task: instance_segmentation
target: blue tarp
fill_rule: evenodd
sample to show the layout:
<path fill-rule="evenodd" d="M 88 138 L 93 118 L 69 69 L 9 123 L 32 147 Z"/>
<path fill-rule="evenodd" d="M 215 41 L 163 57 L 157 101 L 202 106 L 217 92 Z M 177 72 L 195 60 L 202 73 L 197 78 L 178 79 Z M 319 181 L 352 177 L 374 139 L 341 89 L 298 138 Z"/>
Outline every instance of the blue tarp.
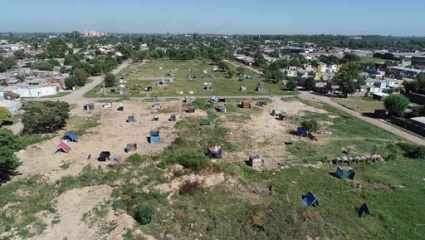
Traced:
<path fill-rule="evenodd" d="M 302 196 L 302 201 L 304 204 L 304 205 L 308 206 L 312 206 L 316 207 L 320 204 L 319 203 L 317 199 L 312 192 L 308 192 L 307 194 Z"/>
<path fill-rule="evenodd" d="M 137 122 L 137 121 L 134 116 L 128 116 L 128 118 L 127 122 Z"/>
<path fill-rule="evenodd" d="M 297 136 L 302 136 L 307 134 L 308 130 L 306 127 L 298 127 L 297 130 Z"/>
<path fill-rule="evenodd" d="M 76 134 L 72 132 L 68 132 L 64 134 L 62 138 L 63 139 L 69 139 L 69 140 L 74 142 L 78 142 L 78 137 L 79 136 L 75 135 Z"/>
<path fill-rule="evenodd" d="M 211 99 L 211 101 L 217 102 L 218 101 L 218 97 L 217 96 L 213 96 L 209 99 Z"/>
<path fill-rule="evenodd" d="M 160 136 L 150 136 L 150 143 L 160 143 Z"/>
<path fill-rule="evenodd" d="M 161 84 L 165 84 L 164 83 L 163 79 L 159 79 L 158 82 L 158 84 L 163 85 Z"/>

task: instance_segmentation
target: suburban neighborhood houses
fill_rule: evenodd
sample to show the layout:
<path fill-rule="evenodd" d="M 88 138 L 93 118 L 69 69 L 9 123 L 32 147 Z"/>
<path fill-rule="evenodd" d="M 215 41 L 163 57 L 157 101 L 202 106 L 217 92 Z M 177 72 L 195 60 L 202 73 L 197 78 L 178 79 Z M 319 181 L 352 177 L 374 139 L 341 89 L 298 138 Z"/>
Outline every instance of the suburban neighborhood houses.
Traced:
<path fill-rule="evenodd" d="M 425 148 L 425 38 L 364 35 L 256 35 L 187 33 L 139 34 L 106 32 L 97 30 L 60 33 L 0 33 L 0 191 L 0 239 L 320 239 L 365 239 L 421 239 L 425 233 L 422 209 Z"/>

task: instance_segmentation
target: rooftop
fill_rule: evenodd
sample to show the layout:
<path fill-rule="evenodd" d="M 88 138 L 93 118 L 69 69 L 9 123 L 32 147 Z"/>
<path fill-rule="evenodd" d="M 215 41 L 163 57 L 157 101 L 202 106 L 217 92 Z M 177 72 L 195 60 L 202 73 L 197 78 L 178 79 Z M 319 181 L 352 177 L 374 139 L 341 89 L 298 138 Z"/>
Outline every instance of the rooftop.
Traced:
<path fill-rule="evenodd" d="M 423 117 L 419 117 L 411 118 L 410 120 L 424 124 L 425 124 L 425 117 L 421 116 Z"/>

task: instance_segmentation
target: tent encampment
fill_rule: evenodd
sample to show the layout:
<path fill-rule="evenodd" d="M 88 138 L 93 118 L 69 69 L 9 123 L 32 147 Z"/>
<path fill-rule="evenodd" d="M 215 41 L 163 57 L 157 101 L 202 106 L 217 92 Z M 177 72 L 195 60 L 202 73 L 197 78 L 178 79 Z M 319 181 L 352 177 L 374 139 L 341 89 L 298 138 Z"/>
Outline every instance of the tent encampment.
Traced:
<path fill-rule="evenodd" d="M 346 166 L 338 166 L 336 172 L 336 176 L 337 176 L 342 179 L 354 179 L 355 173 L 354 169 L 350 167 Z"/>
<path fill-rule="evenodd" d="M 89 104 L 85 104 L 83 109 L 86 110 L 94 110 L 94 103 L 87 103 Z"/>
<path fill-rule="evenodd" d="M 312 192 L 309 192 L 305 195 L 300 196 L 302 197 L 302 202 L 305 204 L 303 205 L 317 207 L 319 204 L 318 200 L 314 195 Z"/>
<path fill-rule="evenodd" d="M 75 133 L 71 132 L 68 132 L 64 134 L 62 138 L 64 141 L 64 139 L 67 140 L 75 142 L 78 142 L 78 137 Z"/>
<path fill-rule="evenodd" d="M 120 103 L 117 109 L 119 111 L 124 111 L 124 105 L 121 103 Z"/>
<path fill-rule="evenodd" d="M 137 144 L 135 143 L 131 143 L 127 144 L 127 145 L 125 149 L 126 154 L 127 153 L 132 151 L 136 151 L 137 149 Z"/>
<path fill-rule="evenodd" d="M 211 99 L 210 100 L 213 102 L 218 102 L 218 97 L 217 96 L 213 96 L 209 98 Z"/>
<path fill-rule="evenodd" d="M 222 152 L 223 154 L 221 147 L 222 146 L 218 146 L 216 145 L 208 148 L 208 153 L 209 157 L 214 158 L 222 158 Z"/>
<path fill-rule="evenodd" d="M 66 153 L 70 153 L 68 152 L 72 149 L 66 144 L 68 143 L 62 142 L 58 145 L 58 147 L 56 152 L 59 151 L 65 152 Z"/>
<path fill-rule="evenodd" d="M 254 156 L 250 156 L 249 160 L 248 161 L 248 165 L 250 165 L 252 167 L 259 167 L 263 166 L 264 162 L 258 154 Z"/>
<path fill-rule="evenodd" d="M 106 103 L 103 104 L 103 108 L 111 108 L 112 106 L 112 101 L 108 100 L 104 102 Z"/>
<path fill-rule="evenodd" d="M 150 143 L 160 143 L 160 138 L 159 133 L 161 133 L 157 130 L 152 130 L 154 131 L 150 131 L 150 137 L 149 139 Z"/>
<path fill-rule="evenodd" d="M 188 107 L 186 110 L 187 113 L 194 113 L 195 111 L 195 107 Z"/>
<path fill-rule="evenodd" d="M 201 118 L 200 125 L 202 126 L 211 125 L 212 121 L 212 119 L 207 118 L 203 118 L 202 120 Z"/>
<path fill-rule="evenodd" d="M 364 203 L 360 208 L 356 208 L 356 211 L 359 217 L 362 217 L 364 215 L 372 215 L 372 212 L 368 207 L 366 203 Z"/>
<path fill-rule="evenodd" d="M 159 85 L 163 85 L 165 83 L 163 79 L 159 79 L 157 83 Z"/>
<path fill-rule="evenodd" d="M 244 108 L 251 108 L 251 102 L 249 101 L 244 100 L 239 102 L 239 107 Z"/>
<path fill-rule="evenodd" d="M 177 115 L 173 114 L 169 117 L 168 121 L 176 121 L 176 116 Z"/>
<path fill-rule="evenodd" d="M 109 160 L 111 153 L 108 151 L 102 151 L 99 156 L 98 159 L 98 161 L 104 161 Z"/>
<path fill-rule="evenodd" d="M 137 121 L 134 116 L 128 116 L 127 122 L 137 122 Z"/>

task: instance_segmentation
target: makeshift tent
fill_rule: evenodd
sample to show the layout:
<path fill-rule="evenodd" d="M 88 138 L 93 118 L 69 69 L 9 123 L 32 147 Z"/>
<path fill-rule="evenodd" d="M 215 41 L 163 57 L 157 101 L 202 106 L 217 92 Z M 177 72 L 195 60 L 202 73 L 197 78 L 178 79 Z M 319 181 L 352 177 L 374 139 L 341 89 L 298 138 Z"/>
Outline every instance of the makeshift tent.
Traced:
<path fill-rule="evenodd" d="M 284 110 L 272 110 L 271 115 L 273 116 L 277 116 L 282 113 L 286 113 L 285 112 Z"/>
<path fill-rule="evenodd" d="M 241 86 L 240 89 L 240 91 L 246 91 L 247 89 L 247 87 L 245 86 Z"/>
<path fill-rule="evenodd" d="M 247 101 L 243 100 L 245 101 L 240 101 L 239 106 L 242 108 L 251 108 L 251 102 Z"/>
<path fill-rule="evenodd" d="M 220 98 L 219 96 L 218 101 L 219 102 L 226 102 L 226 98 Z"/>
<path fill-rule="evenodd" d="M 297 136 L 306 136 L 308 132 L 308 129 L 305 127 L 298 127 L 297 130 Z"/>
<path fill-rule="evenodd" d="M 120 103 L 117 109 L 119 111 L 123 111 L 124 109 L 124 105 L 121 103 Z"/>
<path fill-rule="evenodd" d="M 109 101 L 105 101 L 105 103 L 103 105 L 104 108 L 111 108 L 112 106 L 112 101 L 108 100 Z"/>
<path fill-rule="evenodd" d="M 158 130 L 152 130 L 154 131 L 150 131 L 150 143 L 160 143 L 160 139 L 159 132 Z"/>
<path fill-rule="evenodd" d="M 66 144 L 68 143 L 62 142 L 58 145 L 57 151 L 61 151 L 66 153 L 70 153 L 68 152 L 72 149 Z"/>
<path fill-rule="evenodd" d="M 154 115 L 156 116 L 153 116 L 152 121 L 158 121 L 159 120 L 159 116 L 158 115 Z"/>
<path fill-rule="evenodd" d="M 102 151 L 99 156 L 98 159 L 98 161 L 104 161 L 109 160 L 111 153 L 108 151 Z"/>
<path fill-rule="evenodd" d="M 338 166 L 336 172 L 336 174 L 339 178 L 344 179 L 354 179 L 355 173 L 353 168 L 346 166 Z"/>
<path fill-rule="evenodd" d="M 367 214 L 368 215 L 372 215 L 372 212 L 368 207 L 366 203 L 364 203 L 360 208 L 356 208 L 356 211 L 359 217 L 363 217 L 362 216 Z"/>
<path fill-rule="evenodd" d="M 94 110 L 94 103 L 87 103 L 89 104 L 85 104 L 83 109 L 86 110 Z"/>
<path fill-rule="evenodd" d="M 194 113 L 195 111 L 195 107 L 188 107 L 186 110 L 187 113 Z"/>
<path fill-rule="evenodd" d="M 210 100 L 213 102 L 218 102 L 218 97 L 217 96 L 213 96 L 209 98 L 211 99 Z"/>
<path fill-rule="evenodd" d="M 308 206 L 312 206 L 317 207 L 319 204 L 318 200 L 314 195 L 312 192 L 308 192 L 307 194 L 302 196 L 302 201 L 304 204 L 304 205 Z"/>
<path fill-rule="evenodd" d="M 163 85 L 165 83 L 163 79 L 159 79 L 157 83 L 160 85 Z"/>
<path fill-rule="evenodd" d="M 222 158 L 222 151 L 221 146 L 216 146 L 218 145 L 210 147 L 208 149 L 208 155 L 212 158 Z"/>
<path fill-rule="evenodd" d="M 260 83 L 258 83 L 255 89 L 255 91 L 263 91 L 264 90 Z"/>
<path fill-rule="evenodd" d="M 145 88 L 145 91 L 152 91 L 152 87 L 151 86 L 147 86 L 149 87 Z"/>
<path fill-rule="evenodd" d="M 137 121 L 134 116 L 128 116 L 127 122 L 137 122 Z"/>
<path fill-rule="evenodd" d="M 171 121 L 176 121 L 176 115 L 174 114 L 172 114 L 169 118 L 168 120 Z"/>
<path fill-rule="evenodd" d="M 212 88 L 212 83 L 204 83 L 204 89 L 207 90 L 211 90 Z"/>
<path fill-rule="evenodd" d="M 125 149 L 126 154 L 127 153 L 132 151 L 136 151 L 137 149 L 137 144 L 135 143 L 131 143 L 127 144 L 127 145 Z"/>
<path fill-rule="evenodd" d="M 203 118 L 202 120 L 201 118 L 200 125 L 202 126 L 211 125 L 212 120 L 208 118 Z"/>
<path fill-rule="evenodd" d="M 264 162 L 259 155 L 254 155 L 256 156 L 250 156 L 248 163 L 251 167 L 259 167 L 263 166 Z"/>
<path fill-rule="evenodd" d="M 78 137 L 75 133 L 71 132 L 68 132 L 64 134 L 62 138 L 63 139 L 70 140 L 68 141 L 78 142 Z"/>
<path fill-rule="evenodd" d="M 252 76 L 250 75 L 246 75 L 245 78 L 248 79 L 252 79 Z"/>
<path fill-rule="evenodd" d="M 224 113 L 226 112 L 226 107 L 223 105 L 221 105 L 217 107 L 217 111 Z"/>

